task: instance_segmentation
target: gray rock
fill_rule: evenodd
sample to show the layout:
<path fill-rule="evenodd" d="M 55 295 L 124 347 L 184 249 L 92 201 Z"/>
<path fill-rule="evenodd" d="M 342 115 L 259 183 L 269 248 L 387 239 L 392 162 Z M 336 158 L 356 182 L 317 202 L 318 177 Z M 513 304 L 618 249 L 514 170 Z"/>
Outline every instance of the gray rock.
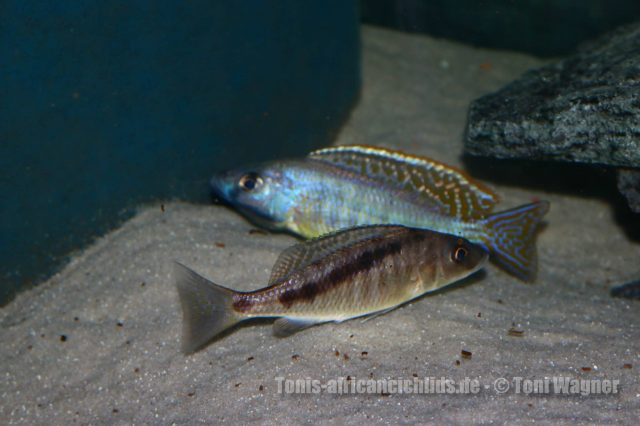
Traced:
<path fill-rule="evenodd" d="M 640 23 L 620 29 L 584 47 L 573 56 L 559 62 L 530 71 L 498 92 L 480 98 L 472 103 L 469 111 L 465 149 L 468 154 L 504 158 L 518 158 L 554 160 L 601 164 L 626 167 L 640 167 Z"/>
<path fill-rule="evenodd" d="M 618 173 L 617 182 L 618 189 L 626 198 L 630 208 L 636 213 L 640 213 L 640 169 L 619 169 Z"/>

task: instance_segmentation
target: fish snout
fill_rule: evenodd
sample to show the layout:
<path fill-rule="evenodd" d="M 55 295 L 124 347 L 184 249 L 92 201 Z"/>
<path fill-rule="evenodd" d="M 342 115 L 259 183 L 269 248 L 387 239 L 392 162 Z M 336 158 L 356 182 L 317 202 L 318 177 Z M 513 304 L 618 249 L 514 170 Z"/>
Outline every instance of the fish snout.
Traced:
<path fill-rule="evenodd" d="M 480 267 L 484 265 L 488 261 L 490 254 L 487 248 L 480 244 L 469 242 L 468 241 L 466 247 L 468 251 L 469 264 Z"/>
<path fill-rule="evenodd" d="M 229 172 L 221 172 L 211 177 L 209 181 L 210 192 L 213 199 L 225 203 L 230 203 L 230 193 L 232 186 L 231 176 Z"/>

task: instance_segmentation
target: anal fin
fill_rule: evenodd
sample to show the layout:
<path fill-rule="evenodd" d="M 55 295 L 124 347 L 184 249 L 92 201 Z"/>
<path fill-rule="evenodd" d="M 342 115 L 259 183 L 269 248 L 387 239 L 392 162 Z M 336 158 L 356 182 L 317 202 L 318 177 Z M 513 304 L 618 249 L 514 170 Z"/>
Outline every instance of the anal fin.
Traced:
<path fill-rule="evenodd" d="M 326 321 L 311 320 L 307 319 L 302 319 L 286 317 L 283 317 L 276 320 L 273 325 L 273 332 L 275 336 L 280 337 L 286 337 L 296 333 L 304 329 L 317 324 L 321 323 Z"/>
<path fill-rule="evenodd" d="M 399 307 L 401 305 L 398 305 L 387 309 L 372 313 L 373 314 L 368 315 L 362 319 L 361 323 L 364 323 L 368 321 L 376 318 L 381 315 L 383 315 Z"/>

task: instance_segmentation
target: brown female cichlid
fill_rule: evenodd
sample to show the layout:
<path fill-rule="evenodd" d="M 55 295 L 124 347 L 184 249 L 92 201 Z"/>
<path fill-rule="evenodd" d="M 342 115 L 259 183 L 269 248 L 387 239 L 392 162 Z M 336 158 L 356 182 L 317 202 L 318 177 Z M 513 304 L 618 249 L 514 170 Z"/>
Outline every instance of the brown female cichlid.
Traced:
<path fill-rule="evenodd" d="M 492 261 L 505 270 L 526 281 L 533 281 L 537 267 L 535 243 L 536 229 L 549 208 L 549 202 L 541 201 L 494 214 L 490 213 L 498 200 L 497 194 L 461 171 L 428 158 L 409 155 L 396 151 L 364 146 L 337 146 L 313 152 L 305 159 L 278 161 L 221 173 L 210 180 L 215 194 L 256 222 L 273 229 L 285 229 L 306 238 L 313 238 L 329 232 L 361 225 L 394 224 L 428 229 L 463 237 L 484 247 L 490 252 Z"/>
<path fill-rule="evenodd" d="M 388 225 L 355 228 L 337 232 L 293 246 L 283 252 L 275 264 L 267 287 L 251 292 L 239 292 L 217 285 L 180 264 L 176 264 L 175 278 L 183 312 L 183 328 L 182 347 L 185 352 L 193 352 L 221 332 L 239 322 L 250 318 L 275 317 L 274 333 L 279 336 L 285 336 L 312 325 L 331 321 L 336 322 L 389 310 L 428 292 L 436 290 L 461 279 L 480 269 L 488 259 L 488 254 L 482 247 L 459 237 L 427 230 Z"/>

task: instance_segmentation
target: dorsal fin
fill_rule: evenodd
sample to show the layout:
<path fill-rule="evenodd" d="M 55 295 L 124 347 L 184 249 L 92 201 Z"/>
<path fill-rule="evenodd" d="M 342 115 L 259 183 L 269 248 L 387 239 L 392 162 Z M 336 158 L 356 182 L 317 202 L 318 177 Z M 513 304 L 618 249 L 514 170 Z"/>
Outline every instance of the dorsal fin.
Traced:
<path fill-rule="evenodd" d="M 294 245 L 284 250 L 280 255 L 274 265 L 269 282 L 269 286 L 288 277 L 291 273 L 312 263 L 328 255 L 353 244 L 372 238 L 402 227 L 390 225 L 375 225 L 371 226 L 365 226 L 338 231 Z"/>
<path fill-rule="evenodd" d="M 425 198 L 427 203 L 436 203 L 440 208 L 441 213 L 465 220 L 482 218 L 492 211 L 499 198 L 492 190 L 472 178 L 462 171 L 429 158 L 410 155 L 398 151 L 359 145 L 330 147 L 309 153 L 309 158 L 330 163 L 358 174 L 393 185 L 403 190 L 418 194 Z"/>

